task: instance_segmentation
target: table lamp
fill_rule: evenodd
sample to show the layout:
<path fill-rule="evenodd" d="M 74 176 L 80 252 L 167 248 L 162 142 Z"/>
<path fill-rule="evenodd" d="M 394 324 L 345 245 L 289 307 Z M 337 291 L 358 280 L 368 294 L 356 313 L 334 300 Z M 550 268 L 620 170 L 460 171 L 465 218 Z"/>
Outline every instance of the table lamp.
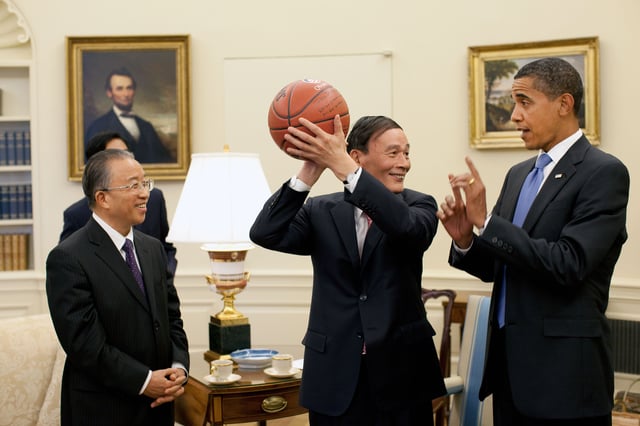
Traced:
<path fill-rule="evenodd" d="M 228 354 L 234 350 L 251 347 L 249 319 L 234 307 L 235 296 L 246 287 L 250 274 L 244 270 L 244 263 L 248 249 L 255 248 L 249 238 L 249 231 L 258 213 L 269 196 L 270 192 L 259 158 L 257 154 L 230 152 L 226 144 L 222 153 L 193 153 L 183 188 L 173 218 L 167 240 L 172 242 L 199 243 L 210 259 L 211 274 L 205 277 L 211 289 L 222 295 L 223 307 L 221 311 L 211 316 L 209 326 L 209 349 L 217 355 Z"/>

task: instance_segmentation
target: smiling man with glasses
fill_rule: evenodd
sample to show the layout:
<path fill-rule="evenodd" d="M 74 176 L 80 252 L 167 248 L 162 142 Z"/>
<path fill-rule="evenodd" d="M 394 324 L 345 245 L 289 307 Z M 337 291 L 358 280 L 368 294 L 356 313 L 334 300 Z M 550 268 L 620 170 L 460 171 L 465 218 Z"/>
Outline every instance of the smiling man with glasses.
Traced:
<path fill-rule="evenodd" d="M 167 270 L 174 277 L 177 267 L 176 248 L 172 243 L 166 241 L 169 230 L 165 197 L 161 190 L 154 187 L 153 182 L 148 186 L 149 194 L 147 205 L 147 213 L 144 221 L 134 227 L 137 229 L 160 240 L 164 247 L 167 257 Z M 85 196 L 64 210 L 63 215 L 63 227 L 60 237 L 60 242 L 85 225 L 92 215 Z M 105 132 L 94 136 L 89 143 L 85 154 L 89 159 L 98 152 L 108 149 L 118 149 L 129 150 L 128 146 L 118 132 Z"/>
<path fill-rule="evenodd" d="M 46 288 L 50 313 L 60 342 L 67 355 L 63 374 L 61 397 L 61 425 L 95 424 L 96 419 L 107 425 L 155 425 L 174 426 L 173 401 L 183 394 L 189 366 L 188 342 L 181 317 L 179 298 L 172 277 L 165 268 L 167 260 L 161 242 L 133 228 L 144 221 L 153 181 L 145 177 L 145 171 L 128 150 L 108 149 L 94 154 L 86 164 L 82 184 L 92 215 L 85 226 L 63 241 L 49 253 L 46 266 Z"/>

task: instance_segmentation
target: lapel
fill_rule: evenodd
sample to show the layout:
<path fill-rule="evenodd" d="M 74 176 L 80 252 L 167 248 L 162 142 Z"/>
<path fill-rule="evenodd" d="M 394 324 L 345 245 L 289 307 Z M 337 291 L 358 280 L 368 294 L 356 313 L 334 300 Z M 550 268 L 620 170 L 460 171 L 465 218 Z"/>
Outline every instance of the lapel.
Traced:
<path fill-rule="evenodd" d="M 372 222 L 367 233 L 364 243 L 363 247 L 362 258 L 362 267 L 364 267 L 371 257 L 374 249 L 377 245 L 383 235 L 381 231 L 374 222 Z"/>
<path fill-rule="evenodd" d="M 109 119 L 111 123 L 111 127 L 114 129 L 128 140 L 130 141 L 134 141 L 133 137 L 126 127 L 122 124 L 115 112 L 111 108 Z M 137 122 L 137 116 L 136 119 L 136 124 Z"/>
<path fill-rule="evenodd" d="M 95 253 L 97 258 L 108 266 L 114 273 L 118 280 L 118 284 L 125 286 L 132 295 L 142 306 L 146 310 L 148 310 L 148 304 L 144 296 L 140 290 L 131 272 L 121 254 L 119 249 L 117 249 L 108 235 L 95 220 L 90 219 L 89 231 L 88 235 L 91 243 L 95 246 Z M 116 285 L 115 281 L 114 283 L 108 283 L 108 285 Z M 142 270 L 144 277 L 144 268 Z M 147 281 L 145 277 L 145 286 Z M 151 291 L 147 290 L 148 294 Z"/>
<path fill-rule="evenodd" d="M 353 265 L 356 267 L 360 264 L 360 258 L 358 253 L 354 215 L 354 208 L 352 204 L 345 202 L 339 202 L 331 209 L 330 213 L 338 232 L 338 235 L 343 245 L 346 249 L 351 259 Z"/>
<path fill-rule="evenodd" d="M 375 222 L 372 222 L 366 236 L 363 247 L 362 258 L 362 265 L 363 267 L 367 264 L 371 257 L 373 253 L 375 248 L 379 243 L 383 236 L 382 230 L 377 226 Z M 405 195 L 404 191 L 393 196 L 403 199 Z"/>
<path fill-rule="evenodd" d="M 134 228 L 134 244 L 142 273 L 148 300 L 148 305 L 154 315 L 155 314 L 156 302 L 156 298 L 154 288 L 154 284 L 156 280 L 155 276 L 156 270 L 153 266 L 152 255 L 151 251 L 147 245 L 142 239 L 138 237 L 138 233 Z M 140 298 L 144 301 L 144 296 Z M 138 288 L 138 294 L 141 294 Z"/>
<path fill-rule="evenodd" d="M 586 137 L 582 136 L 567 152 L 560 160 L 553 169 L 543 184 L 531 207 L 523 224 L 523 229 L 528 231 L 532 229 L 544 212 L 546 208 L 568 182 L 576 172 L 576 164 L 582 161 L 586 152 L 591 146 Z"/>
<path fill-rule="evenodd" d="M 536 157 L 519 164 L 514 170 L 513 168 L 512 175 L 507 184 L 508 185 L 504 192 L 501 210 L 504 212 L 501 216 L 507 219 L 511 222 L 513 218 L 520 191 L 527 176 L 535 164 Z"/>
<path fill-rule="evenodd" d="M 355 267 L 364 268 L 368 262 L 375 248 L 381 240 L 383 233 L 374 221 L 372 222 L 367 232 L 363 246 L 362 257 L 358 254 L 356 233 L 355 228 L 354 205 L 346 203 L 340 203 L 333 209 L 332 213 L 339 233 Z M 394 195 L 401 198 L 405 192 Z"/>

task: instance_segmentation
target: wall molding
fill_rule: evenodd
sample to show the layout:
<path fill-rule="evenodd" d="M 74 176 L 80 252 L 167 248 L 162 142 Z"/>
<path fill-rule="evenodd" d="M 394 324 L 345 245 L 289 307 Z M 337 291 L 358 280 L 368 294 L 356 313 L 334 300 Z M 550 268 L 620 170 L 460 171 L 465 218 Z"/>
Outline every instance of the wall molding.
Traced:
<path fill-rule="evenodd" d="M 6 48 L 13 47 L 28 43 L 30 41 L 31 37 L 30 31 L 22 14 L 11 0 L 0 0 L 0 48 Z M 4 3 L 5 7 L 1 7 Z"/>
<path fill-rule="evenodd" d="M 295 270 L 278 270 L 253 270 L 248 286 L 236 298 L 236 307 L 249 318 L 251 326 L 251 341 L 253 347 L 271 348 L 291 353 L 300 358 L 303 352 L 301 341 L 306 329 L 312 289 L 312 273 L 311 269 Z M 181 301 L 182 315 L 188 337 L 194 375 L 207 375 L 203 355 L 208 348 L 208 325 L 210 318 L 222 308 L 221 296 L 207 286 L 204 269 L 180 270 L 175 280 Z M 0 317 L 14 317 L 48 312 L 45 287 L 46 274 L 35 271 L 3 272 L 3 278 L 0 282 Z M 614 277 L 611 288 L 607 316 L 612 319 L 640 321 L 640 280 Z M 458 300 L 464 301 L 471 294 L 490 294 L 491 284 L 483 283 L 463 272 L 453 270 L 429 270 L 423 276 L 423 288 L 448 288 L 458 292 Z M 432 303 L 427 312 L 436 329 L 440 328 L 437 317 L 440 313 Z"/>

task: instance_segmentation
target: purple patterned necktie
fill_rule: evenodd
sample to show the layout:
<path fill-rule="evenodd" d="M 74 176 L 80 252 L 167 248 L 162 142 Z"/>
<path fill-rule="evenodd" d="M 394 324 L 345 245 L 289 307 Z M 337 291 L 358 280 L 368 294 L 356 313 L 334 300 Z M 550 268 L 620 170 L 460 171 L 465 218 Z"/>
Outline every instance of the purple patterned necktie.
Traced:
<path fill-rule="evenodd" d="M 512 223 L 521 227 L 533 202 L 536 197 L 544 176 L 543 169 L 553 160 L 545 152 L 537 158 L 534 169 L 527 175 L 520 192 Z M 497 307 L 496 306 L 498 322 L 500 328 L 504 327 L 505 323 L 506 287 L 506 277 L 507 269 L 505 265 L 503 272 L 503 277 Z"/>
<path fill-rule="evenodd" d="M 141 272 L 136 262 L 134 253 L 133 249 L 133 245 L 132 240 L 126 239 L 122 249 L 125 251 L 126 257 L 126 262 L 132 273 L 139 287 L 143 294 L 147 294 L 146 293 L 143 280 Z"/>

